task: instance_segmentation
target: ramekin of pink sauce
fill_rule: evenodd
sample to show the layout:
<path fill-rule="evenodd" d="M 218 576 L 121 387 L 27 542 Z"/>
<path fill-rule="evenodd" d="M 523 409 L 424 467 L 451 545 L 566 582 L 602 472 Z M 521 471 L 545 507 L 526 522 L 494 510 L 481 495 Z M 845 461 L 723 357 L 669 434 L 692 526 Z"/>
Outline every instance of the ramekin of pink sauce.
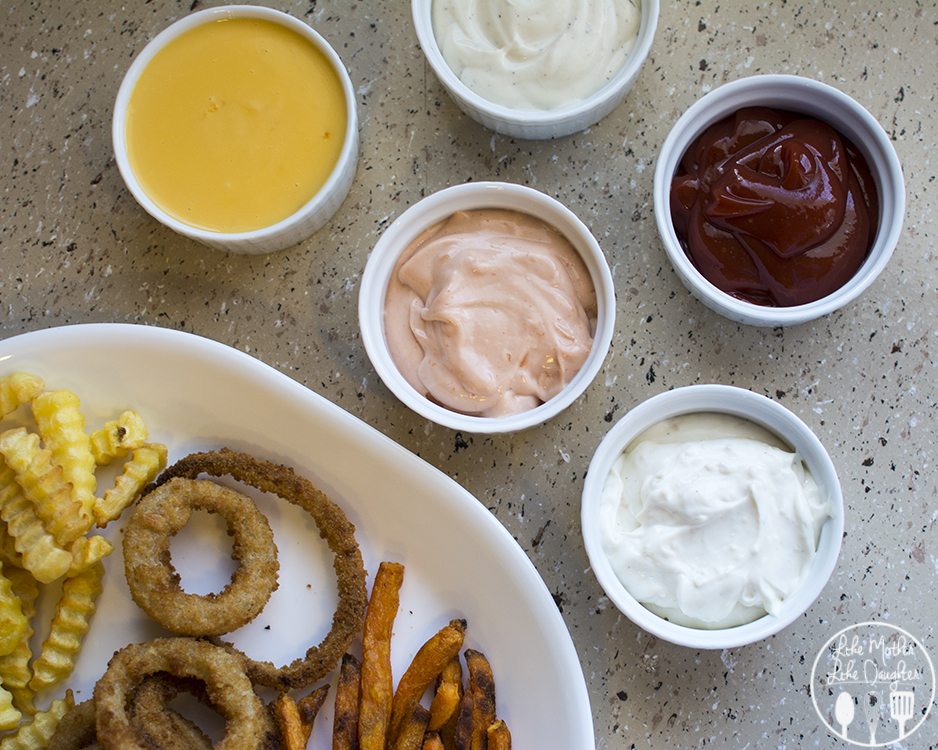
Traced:
<path fill-rule="evenodd" d="M 583 224 L 560 203 L 530 188 L 500 183 L 472 183 L 443 190 L 410 208 L 383 234 L 365 269 L 358 307 L 364 345 L 383 382 L 410 407 L 441 425 L 472 432 L 504 432 L 538 425 L 565 408 L 584 391 L 600 368 L 611 339 L 615 303 L 610 272 L 598 244 Z"/>

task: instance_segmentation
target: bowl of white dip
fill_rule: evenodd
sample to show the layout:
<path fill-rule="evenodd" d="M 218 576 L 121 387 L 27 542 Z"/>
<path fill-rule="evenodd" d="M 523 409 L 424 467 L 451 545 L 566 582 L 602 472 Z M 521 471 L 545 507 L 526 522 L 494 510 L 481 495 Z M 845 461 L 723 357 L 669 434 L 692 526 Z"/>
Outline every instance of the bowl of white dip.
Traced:
<path fill-rule="evenodd" d="M 516 184 L 488 182 L 460 184 L 434 193 L 407 209 L 386 229 L 370 255 L 363 274 L 359 297 L 359 322 L 364 347 L 381 380 L 407 406 L 430 421 L 456 430 L 475 433 L 504 433 L 530 428 L 551 419 L 575 401 L 596 377 L 608 351 L 614 326 L 615 297 L 611 273 L 600 246 L 587 227 L 564 205 L 539 191 Z"/>
<path fill-rule="evenodd" d="M 778 403 L 748 390 L 722 385 L 695 385 L 659 394 L 631 410 L 611 429 L 594 453 L 584 485 L 581 516 L 584 541 L 594 574 L 610 600 L 639 627 L 669 642 L 697 649 L 721 649 L 742 646 L 774 635 L 810 608 L 829 579 L 838 558 L 844 524 L 842 492 L 833 463 L 817 437 L 798 417 Z"/>
<path fill-rule="evenodd" d="M 497 132 L 526 140 L 564 137 L 593 125 L 618 106 L 631 88 L 651 48 L 659 13 L 659 0 L 553 0 L 549 3 L 523 0 L 412 0 L 413 19 L 419 43 L 432 69 L 461 110 L 476 121 Z"/>

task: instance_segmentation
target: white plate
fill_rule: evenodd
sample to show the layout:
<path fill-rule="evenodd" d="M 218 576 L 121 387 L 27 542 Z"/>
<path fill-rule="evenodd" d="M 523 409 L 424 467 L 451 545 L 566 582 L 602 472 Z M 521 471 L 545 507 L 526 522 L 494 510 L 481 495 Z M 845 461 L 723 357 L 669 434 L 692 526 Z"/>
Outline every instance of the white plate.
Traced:
<path fill-rule="evenodd" d="M 335 405 L 259 361 L 216 342 L 171 330 L 129 325 L 80 325 L 34 332 L 0 341 L 0 374 L 16 369 L 40 373 L 49 388 L 71 388 L 79 394 L 90 429 L 131 406 L 145 416 L 152 439 L 168 444 L 171 462 L 195 450 L 227 446 L 294 466 L 330 494 L 355 523 L 370 581 L 381 559 L 405 562 L 406 574 L 391 648 L 395 681 L 421 644 L 448 620 L 458 615 L 469 620 L 467 644 L 488 654 L 496 677 L 498 713 L 510 724 L 516 748 L 593 748 L 595 744 L 586 685 L 573 643 L 548 590 L 522 549 L 487 509 L 451 479 Z M 263 496 L 258 501 L 271 520 L 280 553 L 280 587 L 256 621 L 234 634 L 233 641 L 251 654 L 284 663 L 324 636 L 337 598 L 330 557 L 309 518 L 286 502 Z M 131 600 L 125 582 L 117 528 L 107 530 L 118 549 L 107 561 L 105 589 L 70 685 L 81 700 L 88 696 L 114 650 L 127 643 L 151 638 L 161 632 Z M 203 592 L 220 589 L 233 566 L 203 540 L 222 538 L 213 519 L 205 518 L 177 538 L 172 550 L 186 587 Z M 313 746 L 323 747 L 331 735 L 332 703 L 330 699 L 316 723 Z"/>

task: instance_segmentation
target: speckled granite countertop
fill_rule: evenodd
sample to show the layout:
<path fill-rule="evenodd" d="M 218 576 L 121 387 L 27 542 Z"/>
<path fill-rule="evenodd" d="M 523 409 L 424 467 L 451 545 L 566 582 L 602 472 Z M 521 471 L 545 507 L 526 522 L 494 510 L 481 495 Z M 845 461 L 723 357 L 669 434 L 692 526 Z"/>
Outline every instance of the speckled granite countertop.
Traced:
<path fill-rule="evenodd" d="M 134 54 L 164 26 L 203 2 L 30 1 L 0 5 L 0 141 L 3 161 L 0 233 L 0 336 L 80 321 L 132 322 L 197 332 L 248 352 L 307 385 L 411 449 L 468 488 L 508 528 L 536 564 L 571 630 L 587 678 L 598 748 L 842 747 L 819 723 L 807 692 L 811 663 L 820 646 L 841 627 L 876 618 L 906 627 L 938 657 L 936 462 L 938 309 L 935 238 L 938 6 L 910 0 L 871 6 L 849 0 L 766 2 L 665 2 L 650 58 L 623 106 L 585 133 L 555 142 L 518 142 L 487 132 L 459 112 L 426 66 L 411 27 L 408 3 L 271 2 L 310 23 L 333 43 L 352 72 L 361 118 L 362 154 L 356 183 L 340 212 L 321 233 L 294 249 L 263 257 L 226 256 L 183 239 L 150 219 L 133 201 L 114 166 L 109 126 L 117 87 Z M 843 482 L 848 526 L 839 565 L 821 597 L 802 619 L 766 642 L 728 652 L 695 652 L 659 641 L 638 630 L 605 599 L 588 566 L 580 536 L 579 497 L 588 460 L 613 421 L 643 399 L 672 387 L 707 382 L 735 384 L 776 398 L 810 424 L 831 454 Z M 548 425 L 514 436 L 482 437 L 459 434 L 423 422 L 389 394 L 367 361 L 358 333 L 355 300 L 367 254 L 387 224 L 420 197 L 456 182 L 498 178 L 531 185 L 564 201 L 591 227 L 610 261 L 618 295 L 618 326 L 604 369 L 582 399 Z M 701 307 L 680 284 L 660 246 L 652 213 L 652 179 L 657 151 L 675 118 L 700 95 L 727 80 L 762 72 L 800 73 L 836 85 L 867 107 L 891 135 L 904 167 L 909 197 L 904 232 L 890 266 L 858 302 L 824 319 L 791 329 L 762 330 L 734 325 Z M 935 714 L 906 747 L 936 746 Z"/>

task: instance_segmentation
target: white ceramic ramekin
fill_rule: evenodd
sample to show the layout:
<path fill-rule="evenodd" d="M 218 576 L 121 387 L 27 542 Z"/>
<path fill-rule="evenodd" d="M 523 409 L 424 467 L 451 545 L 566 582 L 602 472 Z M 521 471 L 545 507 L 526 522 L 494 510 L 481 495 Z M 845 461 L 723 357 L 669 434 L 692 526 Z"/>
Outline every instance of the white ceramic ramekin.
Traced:
<path fill-rule="evenodd" d="M 464 84 L 446 63 L 435 38 L 432 21 L 432 0 L 412 0 L 412 15 L 419 44 L 437 77 L 462 111 L 484 126 L 499 133 L 517 138 L 537 140 L 563 137 L 582 130 L 596 123 L 618 106 L 631 88 L 650 50 L 659 17 L 659 0 L 641 0 L 641 18 L 638 36 L 626 63 L 612 79 L 596 93 L 581 102 L 565 107 L 547 111 L 514 109 L 488 101 Z"/>
<path fill-rule="evenodd" d="M 455 430 L 473 433 L 502 433 L 522 430 L 541 424 L 561 412 L 585 391 L 601 368 L 611 341 L 615 318 L 615 294 L 610 270 L 598 243 L 585 225 L 565 205 L 538 191 L 517 184 L 482 182 L 454 186 L 430 195 L 409 208 L 388 227 L 374 247 L 364 270 L 359 296 L 359 321 L 364 347 L 375 369 L 387 387 L 407 406 L 427 419 Z M 552 226 L 565 236 L 580 254 L 589 272 L 596 293 L 598 312 L 592 347 L 586 361 L 572 380 L 553 398 L 531 410 L 503 417 L 484 417 L 465 415 L 436 404 L 414 389 L 399 371 L 389 351 L 384 330 L 384 309 L 387 288 L 398 257 L 420 233 L 458 211 L 485 208 L 513 210 L 531 215 Z"/>
<path fill-rule="evenodd" d="M 694 385 L 665 392 L 647 400 L 627 413 L 609 432 L 599 445 L 590 463 L 582 495 L 581 520 L 584 543 L 594 573 L 609 599 L 634 623 L 648 632 L 672 643 L 696 649 L 720 649 L 738 647 L 764 639 L 782 630 L 807 610 L 822 591 L 834 569 L 839 555 L 844 526 L 843 496 L 835 468 L 828 454 L 816 436 L 798 417 L 778 403 L 748 390 L 722 385 Z M 777 436 L 801 457 L 821 490 L 830 499 L 832 514 L 823 526 L 817 551 L 808 574 L 799 589 L 785 600 L 778 615 L 768 614 L 750 623 L 730 628 L 709 630 L 675 624 L 650 611 L 635 599 L 617 577 L 602 546 L 600 519 L 600 504 L 603 487 L 617 457 L 646 429 L 664 420 L 691 413 L 723 413 L 746 419 L 765 428 Z"/>
<path fill-rule="evenodd" d="M 327 223 L 339 208 L 349 191 L 354 180 L 358 156 L 358 125 L 355 95 L 348 72 L 335 51 L 323 37 L 306 24 L 287 14 L 264 7 L 231 5 L 208 9 L 194 13 L 172 24 L 155 37 L 137 56 L 123 79 L 116 101 L 112 130 L 113 145 L 118 168 L 127 186 L 139 204 L 152 216 L 166 226 L 181 234 L 211 247 L 242 254 L 262 254 L 286 248 L 301 242 Z M 127 107 L 134 87 L 142 72 L 155 55 L 174 39 L 197 26 L 226 18 L 257 18 L 283 25 L 307 39 L 320 50 L 333 67 L 342 84 L 347 110 L 347 123 L 342 151 L 332 172 L 325 184 L 307 203 L 292 215 L 273 225 L 246 232 L 229 233 L 209 231 L 193 227 L 170 216 L 148 197 L 135 176 L 128 158 L 126 138 L 126 119 Z"/>
<path fill-rule="evenodd" d="M 891 142 L 881 126 L 865 108 L 843 92 L 815 80 L 791 75 L 758 75 L 724 84 L 698 100 L 677 120 L 661 148 L 654 177 L 654 210 L 662 243 L 681 281 L 704 305 L 734 321 L 755 326 L 783 326 L 794 325 L 818 318 L 846 305 L 858 297 L 877 277 L 886 265 L 898 241 L 905 211 L 905 188 L 899 159 Z M 763 106 L 800 112 L 826 122 L 855 144 L 867 161 L 875 181 L 879 199 L 880 213 L 875 241 L 865 262 L 850 281 L 833 293 L 815 302 L 791 307 L 765 307 L 734 298 L 714 286 L 694 267 L 678 240 L 671 217 L 669 197 L 671 182 L 683 155 L 695 138 L 711 125 L 743 107 Z"/>

